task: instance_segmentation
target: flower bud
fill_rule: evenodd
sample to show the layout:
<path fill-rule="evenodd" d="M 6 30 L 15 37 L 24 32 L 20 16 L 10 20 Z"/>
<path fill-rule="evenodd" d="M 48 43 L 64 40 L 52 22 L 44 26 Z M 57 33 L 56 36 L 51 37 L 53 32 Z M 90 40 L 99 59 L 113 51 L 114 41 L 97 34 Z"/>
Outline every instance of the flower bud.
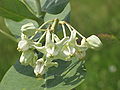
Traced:
<path fill-rule="evenodd" d="M 16 48 L 20 51 L 26 51 L 30 48 L 32 48 L 35 43 L 30 40 L 25 36 L 27 35 L 21 34 L 21 39 L 18 44 L 18 48 Z"/>
<path fill-rule="evenodd" d="M 45 59 L 41 58 L 37 60 L 36 65 L 34 69 L 34 74 L 35 72 L 36 76 L 41 75 L 43 75 L 45 70 L 44 60 Z"/>
<path fill-rule="evenodd" d="M 24 39 L 24 40 L 19 41 L 18 46 L 18 48 L 16 48 L 20 51 L 25 51 L 29 49 L 30 47 L 28 41 Z"/>
<path fill-rule="evenodd" d="M 86 39 L 87 43 L 88 43 L 88 47 L 92 48 L 93 49 L 100 47 L 102 44 L 102 43 L 98 37 L 94 35 L 92 35 Z"/>
<path fill-rule="evenodd" d="M 22 65 L 27 65 L 32 64 L 36 62 L 37 58 L 36 54 L 33 52 L 35 51 L 29 50 L 22 52 L 22 54 L 20 58 L 20 63 L 24 64 Z"/>

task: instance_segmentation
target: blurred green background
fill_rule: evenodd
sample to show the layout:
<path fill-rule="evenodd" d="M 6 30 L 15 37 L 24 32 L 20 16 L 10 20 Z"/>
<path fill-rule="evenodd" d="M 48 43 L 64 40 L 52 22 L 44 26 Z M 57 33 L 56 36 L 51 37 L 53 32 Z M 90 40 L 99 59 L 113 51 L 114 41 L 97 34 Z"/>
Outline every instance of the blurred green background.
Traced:
<path fill-rule="evenodd" d="M 78 90 L 120 90 L 120 44 L 120 1 L 118 0 L 71 0 L 72 11 L 71 16 L 71 24 L 84 35 L 86 36 L 86 37 L 91 35 L 92 34 L 98 35 L 101 39 L 103 43 L 103 47 L 99 50 L 93 51 L 95 50 L 88 50 L 87 52 L 86 63 L 87 73 L 85 81 L 79 86 L 75 89 Z M 17 47 L 17 43 L 11 40 L 5 36 L 0 33 L 0 81 L 7 70 L 8 70 L 11 65 L 15 63 L 18 58 L 19 58 L 20 54 L 16 49 Z M 0 29 L 4 30 L 5 32 L 10 33 L 8 29 L 5 26 L 4 21 L 2 17 L 0 17 Z"/>

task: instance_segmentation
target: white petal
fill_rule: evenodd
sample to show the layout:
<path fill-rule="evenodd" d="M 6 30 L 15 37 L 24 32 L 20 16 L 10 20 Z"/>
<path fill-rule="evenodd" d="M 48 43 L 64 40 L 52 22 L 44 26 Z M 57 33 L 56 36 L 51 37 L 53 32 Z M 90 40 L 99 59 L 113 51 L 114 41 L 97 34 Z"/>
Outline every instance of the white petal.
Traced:
<path fill-rule="evenodd" d="M 49 30 L 47 30 L 46 37 L 46 41 L 45 45 L 46 45 L 52 42 L 51 38 L 51 34 Z"/>
<path fill-rule="evenodd" d="M 40 46 L 42 47 L 34 45 L 33 46 L 33 47 L 42 53 L 46 54 L 45 46 Z"/>
<path fill-rule="evenodd" d="M 69 38 L 67 37 L 64 38 L 58 42 L 54 44 L 56 45 L 55 48 L 54 55 L 55 55 L 59 54 L 63 47 L 67 42 Z"/>
<path fill-rule="evenodd" d="M 56 34 L 54 34 L 54 38 L 56 42 L 59 42 L 60 40 Z"/>
<path fill-rule="evenodd" d="M 35 29 L 35 27 L 33 23 L 28 23 L 24 25 L 21 27 L 21 30 L 22 32 L 26 30 L 27 29 Z"/>
<path fill-rule="evenodd" d="M 48 58 L 52 56 L 50 53 L 47 53 L 46 56 Z"/>
<path fill-rule="evenodd" d="M 22 54 L 20 58 L 20 63 L 25 64 L 23 65 L 27 65 L 30 64 L 32 61 L 33 63 L 33 59 L 35 56 L 33 55 L 35 55 L 33 51 L 29 50 L 22 52 Z"/>
<path fill-rule="evenodd" d="M 69 47 L 69 46 L 66 48 L 64 48 L 63 53 L 67 56 L 72 56 L 75 52 L 75 48 Z"/>
<path fill-rule="evenodd" d="M 24 63 L 25 62 L 25 58 L 23 52 L 20 58 L 20 63 Z"/>
<path fill-rule="evenodd" d="M 37 75 L 35 76 L 42 75 L 44 74 L 44 65 L 39 65 L 41 64 L 37 65 L 36 65 L 34 69 L 34 73 Z"/>
<path fill-rule="evenodd" d="M 70 39 L 68 40 L 66 44 L 66 48 L 63 48 L 63 53 L 68 56 L 72 56 L 75 52 L 76 50 L 75 49 L 76 37 L 76 31 L 74 29 L 71 33 Z"/>
<path fill-rule="evenodd" d="M 43 58 L 42 58 L 38 60 L 37 59 L 36 65 L 34 69 L 34 73 L 37 75 L 35 76 L 39 75 L 43 75 L 44 73 L 44 71 L 45 67 Z"/>
<path fill-rule="evenodd" d="M 69 37 L 66 37 L 64 38 L 58 42 L 57 41 L 56 45 L 61 47 L 61 46 L 65 45 L 68 41 Z"/>
<path fill-rule="evenodd" d="M 73 55 L 75 53 L 76 49 L 72 47 L 70 47 L 70 54 Z"/>
<path fill-rule="evenodd" d="M 51 47 L 46 48 L 47 53 L 51 54 L 52 56 L 55 50 L 53 45 L 53 47 L 49 48 Z"/>
<path fill-rule="evenodd" d="M 70 40 L 69 41 L 74 43 L 76 40 L 76 31 L 74 29 L 71 33 Z"/>

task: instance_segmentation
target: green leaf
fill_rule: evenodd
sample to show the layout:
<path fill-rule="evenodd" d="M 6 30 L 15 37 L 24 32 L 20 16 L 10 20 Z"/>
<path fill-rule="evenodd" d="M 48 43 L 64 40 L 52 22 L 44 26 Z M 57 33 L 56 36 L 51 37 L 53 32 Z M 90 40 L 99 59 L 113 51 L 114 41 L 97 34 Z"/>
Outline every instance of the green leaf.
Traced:
<path fill-rule="evenodd" d="M 61 13 L 55 15 L 47 13 L 46 14 L 44 18 L 44 22 L 45 21 L 51 20 L 57 18 L 60 20 L 63 20 L 67 22 L 70 22 L 70 14 L 71 10 L 70 3 L 68 3 L 68 4 L 65 8 Z M 63 35 L 62 30 L 60 26 L 58 26 L 58 29 L 56 31 L 57 35 L 61 38 Z"/>
<path fill-rule="evenodd" d="M 47 13 L 46 14 L 44 18 L 44 22 L 45 21 L 51 20 L 57 18 L 60 20 L 64 20 L 68 22 L 69 22 L 69 19 L 71 10 L 70 3 L 68 3 L 68 4 L 65 8 L 61 13 L 55 15 Z"/>
<path fill-rule="evenodd" d="M 33 72 L 33 68 L 29 66 L 25 66 L 21 65 L 18 61 L 15 65 L 11 67 L 4 77 L 0 85 L 0 89 L 5 90 L 62 90 L 60 89 L 67 90 L 65 89 L 69 90 L 77 86 L 83 82 L 85 74 L 86 74 L 85 66 L 84 65 L 84 61 L 76 60 L 75 58 L 71 58 L 74 60 L 70 61 L 56 60 L 54 61 L 58 62 L 58 67 L 56 67 L 54 66 L 49 68 L 45 76 L 43 77 L 46 79 L 40 78 L 36 78 Z"/>
<path fill-rule="evenodd" d="M 24 5 L 25 3 L 25 5 L 31 12 L 32 13 L 37 17 L 39 18 L 42 17 L 43 12 L 42 14 L 41 9 L 41 7 L 40 0 L 20 0 Z"/>
<path fill-rule="evenodd" d="M 24 4 L 25 4 L 27 8 L 32 12 L 30 13 L 36 14 L 38 10 L 37 11 L 36 0 L 19 0 Z"/>
<path fill-rule="evenodd" d="M 18 0 L 0 0 L 0 16 L 4 16 L 3 17 L 11 19 L 16 21 L 20 21 L 27 18 L 30 19 L 36 20 L 37 22 L 37 17 L 36 17 L 27 9 L 25 5 Z"/>
<path fill-rule="evenodd" d="M 52 14 L 58 14 L 62 12 L 66 6 L 68 4 L 69 0 L 45 0 L 42 6 L 42 11 Z"/>
<path fill-rule="evenodd" d="M 36 27 L 38 27 L 38 23 L 36 21 L 29 19 L 25 19 L 19 22 L 14 21 L 10 19 L 5 19 L 6 26 L 7 26 L 12 34 L 16 36 L 20 36 L 21 34 L 21 30 L 20 30 L 22 25 L 32 22 Z"/>

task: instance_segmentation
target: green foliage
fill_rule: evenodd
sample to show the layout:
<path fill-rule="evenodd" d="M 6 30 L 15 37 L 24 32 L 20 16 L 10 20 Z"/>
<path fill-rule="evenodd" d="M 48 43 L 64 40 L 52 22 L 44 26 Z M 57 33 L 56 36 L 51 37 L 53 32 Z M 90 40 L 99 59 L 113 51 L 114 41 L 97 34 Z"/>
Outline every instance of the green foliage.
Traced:
<path fill-rule="evenodd" d="M 37 18 L 32 14 L 30 12 L 26 7 L 24 4 L 23 4 L 18 0 L 0 0 L 0 16 L 2 16 L 6 18 L 13 19 L 11 20 L 19 21 L 27 18 L 35 20 L 37 20 Z"/>
<path fill-rule="evenodd" d="M 46 0 L 44 3 L 43 8 L 42 6 L 42 11 L 52 14 L 58 14 L 62 12 L 66 6 L 68 4 L 69 0 Z"/>
<path fill-rule="evenodd" d="M 83 61 L 80 61 L 75 58 L 70 58 L 74 60 L 71 61 L 55 60 L 55 62 L 58 62 L 58 67 L 51 67 L 47 69 L 49 70 L 45 74 L 44 78 L 36 78 L 34 74 L 33 73 L 33 68 L 29 66 L 23 66 L 19 63 L 18 62 L 10 68 L 10 69 L 6 74 L 3 79 L 0 85 L 0 88 L 3 90 L 13 90 L 17 89 L 18 90 L 25 89 L 34 90 L 38 90 L 47 89 L 52 90 L 56 89 L 57 90 L 61 90 L 61 86 L 63 89 L 68 88 L 66 89 L 71 89 L 79 85 L 84 79 L 85 73 L 86 73 Z M 40 25 L 45 21 L 57 18 L 61 20 L 69 21 L 69 17 L 71 9 L 70 6 L 70 4 L 68 4 L 69 0 L 61 0 L 63 1 L 57 0 L 51 0 L 53 1 L 48 0 L 44 1 L 45 0 L 41 0 L 41 6 L 40 4 L 40 0 L 34 0 L 36 1 L 30 0 L 31 1 L 25 0 L 19 0 L 21 1 L 16 0 L 10 1 L 12 0 L 1 0 L 0 3 L 0 15 L 6 18 L 5 21 L 6 25 L 14 36 L 20 36 L 21 32 L 20 29 L 22 25 L 30 22 L 34 23 L 38 28 L 38 24 Z M 34 83 L 34 87 L 33 85 Z"/>
<path fill-rule="evenodd" d="M 22 89 L 29 90 L 45 90 L 43 89 L 50 90 L 59 90 L 68 88 L 67 89 L 69 90 L 75 87 L 80 84 L 84 79 L 84 75 L 85 77 L 86 70 L 84 66 L 84 62 L 79 60 L 76 60 L 76 58 L 71 58 L 74 60 L 67 62 L 69 61 L 58 60 L 54 60 L 59 63 L 59 65 L 58 67 L 54 67 L 54 66 L 49 68 L 45 76 L 43 77 L 46 79 L 40 78 L 36 78 L 36 77 L 33 72 L 33 68 L 29 66 L 25 66 L 21 65 L 18 61 L 14 66 L 11 67 L 4 77 L 1 83 L 0 88 L 2 88 L 2 90 L 24 90 Z"/>
<path fill-rule="evenodd" d="M 12 65 L 14 64 L 17 59 L 18 59 L 19 55 L 18 51 L 16 50 L 17 46 L 16 42 L 13 41 L 7 37 L 6 37 L 0 33 L 0 47 L 2 47 L 0 51 L 0 82 L 5 73 L 11 66 Z M 4 23 L 3 17 L 2 19 L 0 16 L 0 29 L 1 29 L 6 32 L 10 34 L 10 33 Z M 10 59 L 11 57 L 11 61 Z"/>
<path fill-rule="evenodd" d="M 58 18 L 60 20 L 64 20 L 68 22 L 71 21 L 68 19 L 70 19 L 69 15 L 70 17 L 71 6 L 70 8 L 70 3 L 68 3 L 64 10 L 60 13 L 58 14 L 54 14 L 56 15 L 52 14 L 46 13 L 44 20 L 45 21 L 52 20 L 50 19 Z"/>

